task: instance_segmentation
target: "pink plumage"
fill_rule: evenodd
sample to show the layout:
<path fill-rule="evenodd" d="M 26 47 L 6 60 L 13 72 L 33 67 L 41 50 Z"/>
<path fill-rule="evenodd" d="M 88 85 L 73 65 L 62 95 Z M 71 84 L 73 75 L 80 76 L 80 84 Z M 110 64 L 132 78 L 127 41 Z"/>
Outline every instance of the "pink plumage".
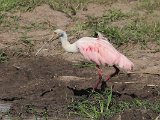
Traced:
<path fill-rule="evenodd" d="M 115 66 L 118 66 L 123 69 L 127 71 L 132 70 L 132 69 L 134 65 L 128 58 L 116 50 L 109 42 L 102 34 L 98 32 L 98 38 L 88 37 L 84 37 L 76 41 L 75 43 L 71 44 L 69 42 L 67 38 L 67 34 L 63 30 L 57 29 L 58 30 L 54 31 L 58 36 L 58 38 L 60 38 L 62 45 L 63 48 L 68 52 L 80 52 L 84 57 L 86 59 L 95 63 L 96 63 L 96 67 L 98 71 L 99 79 L 93 88 L 96 89 L 101 81 L 102 81 L 102 70 L 100 67 L 100 65 L 111 65 L 114 67 L 115 71 L 115 72 L 111 74 L 106 76 L 106 81 L 107 81 L 114 76 L 118 74 L 120 70 Z"/>
<path fill-rule="evenodd" d="M 132 70 L 133 67 L 133 63 L 126 57 L 115 49 L 108 41 L 101 38 L 96 38 L 84 37 L 80 39 L 76 42 L 76 44 L 80 51 L 83 56 L 88 60 L 94 62 L 99 65 L 104 65 L 108 64 L 109 65 L 118 65 L 119 67 L 128 71 L 128 70 Z"/>

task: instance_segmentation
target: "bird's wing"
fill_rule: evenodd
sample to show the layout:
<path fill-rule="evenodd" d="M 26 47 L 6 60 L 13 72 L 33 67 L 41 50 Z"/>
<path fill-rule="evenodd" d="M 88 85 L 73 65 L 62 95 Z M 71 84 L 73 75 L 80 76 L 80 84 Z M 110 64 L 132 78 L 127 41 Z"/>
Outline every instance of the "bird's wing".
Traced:
<path fill-rule="evenodd" d="M 127 70 L 131 70 L 133 66 L 133 63 L 126 57 L 115 49 L 112 44 L 111 44 L 107 41 L 102 39 L 84 38 L 77 41 L 77 46 L 79 49 L 81 53 L 87 60 L 92 61 L 99 65 L 101 64 L 104 65 L 106 64 L 111 65 L 117 65 L 122 68 Z"/>
<path fill-rule="evenodd" d="M 81 40 L 77 42 L 77 47 L 78 47 L 80 51 L 87 60 L 95 62 L 98 64 L 104 64 L 102 65 L 107 64 L 112 65 L 114 64 L 116 59 L 121 54 L 107 41 L 102 39 L 98 39 L 90 40 L 92 39 L 85 40 L 81 39 Z"/>

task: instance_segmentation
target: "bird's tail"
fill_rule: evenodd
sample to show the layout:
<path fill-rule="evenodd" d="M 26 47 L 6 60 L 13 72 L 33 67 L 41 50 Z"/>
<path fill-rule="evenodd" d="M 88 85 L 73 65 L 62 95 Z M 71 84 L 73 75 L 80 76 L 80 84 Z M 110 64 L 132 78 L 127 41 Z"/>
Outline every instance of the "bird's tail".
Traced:
<path fill-rule="evenodd" d="M 125 56 L 121 54 L 120 59 L 119 57 L 118 65 L 119 67 L 128 71 L 134 70 L 133 69 L 134 65 L 133 62 L 132 62 Z"/>

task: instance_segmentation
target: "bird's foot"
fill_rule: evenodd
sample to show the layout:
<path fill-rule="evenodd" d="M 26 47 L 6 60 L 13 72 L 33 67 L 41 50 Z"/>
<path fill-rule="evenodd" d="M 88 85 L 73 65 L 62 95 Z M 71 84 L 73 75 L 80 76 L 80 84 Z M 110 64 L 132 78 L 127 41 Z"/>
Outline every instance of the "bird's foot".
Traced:
<path fill-rule="evenodd" d="M 97 84 L 95 85 L 93 85 L 92 90 L 92 92 L 95 92 L 98 86 Z"/>
<path fill-rule="evenodd" d="M 110 75 L 107 75 L 106 77 L 106 81 L 110 80 L 111 76 L 110 78 Z"/>

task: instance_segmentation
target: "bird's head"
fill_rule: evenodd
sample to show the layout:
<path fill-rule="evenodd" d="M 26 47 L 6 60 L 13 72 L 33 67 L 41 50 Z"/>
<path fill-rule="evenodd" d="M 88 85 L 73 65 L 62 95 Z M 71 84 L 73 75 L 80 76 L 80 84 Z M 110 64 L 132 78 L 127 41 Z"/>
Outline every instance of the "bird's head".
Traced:
<path fill-rule="evenodd" d="M 65 31 L 61 30 L 62 29 L 58 29 L 54 31 L 54 35 L 56 39 L 57 37 L 57 39 L 61 37 L 64 37 L 65 33 L 66 35 Z"/>

